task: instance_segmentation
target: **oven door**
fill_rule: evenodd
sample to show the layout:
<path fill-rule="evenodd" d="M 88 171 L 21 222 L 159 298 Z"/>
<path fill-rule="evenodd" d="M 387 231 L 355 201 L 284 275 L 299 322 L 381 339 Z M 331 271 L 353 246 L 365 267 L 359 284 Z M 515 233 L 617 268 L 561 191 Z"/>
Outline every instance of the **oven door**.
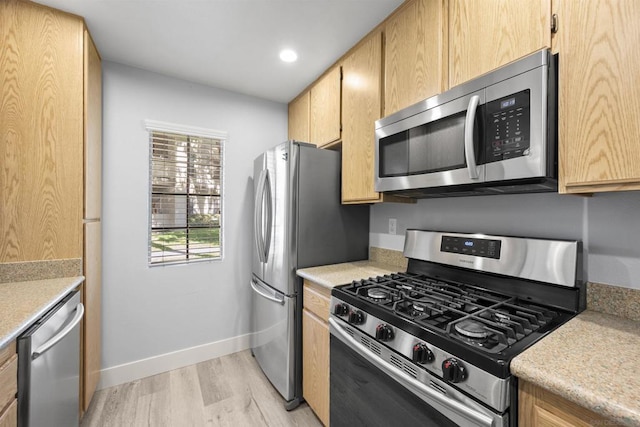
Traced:
<path fill-rule="evenodd" d="M 402 364 L 401 356 L 397 356 L 394 364 L 385 360 L 392 351 L 374 341 L 363 343 L 355 340 L 348 331 L 349 330 L 330 317 L 330 423 L 332 427 L 362 425 L 371 426 L 411 425 L 479 427 L 503 427 L 508 425 L 508 414 L 495 413 L 436 377 L 421 369 L 417 371 L 408 364 Z"/>
<path fill-rule="evenodd" d="M 483 115 L 484 91 L 479 90 L 438 105 L 428 105 L 435 98 L 425 101 L 424 110 L 410 116 L 376 129 L 375 178 L 375 190 L 379 192 L 407 190 L 479 183 L 484 182 L 484 168 L 481 151 L 483 134 L 481 124 Z"/>

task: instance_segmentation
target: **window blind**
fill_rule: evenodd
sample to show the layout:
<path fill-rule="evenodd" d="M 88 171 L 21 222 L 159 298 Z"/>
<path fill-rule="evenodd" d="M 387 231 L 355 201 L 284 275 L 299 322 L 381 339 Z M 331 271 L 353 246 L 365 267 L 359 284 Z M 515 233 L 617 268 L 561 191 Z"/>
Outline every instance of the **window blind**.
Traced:
<path fill-rule="evenodd" d="M 222 168 L 223 140 L 157 130 L 150 130 L 150 214 L 149 265 L 192 262 L 222 258 Z"/>

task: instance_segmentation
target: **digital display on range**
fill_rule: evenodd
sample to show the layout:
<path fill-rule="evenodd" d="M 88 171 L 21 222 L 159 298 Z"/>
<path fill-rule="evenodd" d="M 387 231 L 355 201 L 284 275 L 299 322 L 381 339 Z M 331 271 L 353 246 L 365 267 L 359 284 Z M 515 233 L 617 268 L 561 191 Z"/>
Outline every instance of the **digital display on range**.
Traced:
<path fill-rule="evenodd" d="M 440 251 L 443 252 L 455 253 L 469 255 L 496 259 L 500 259 L 501 244 L 501 240 L 496 240 L 476 238 L 465 238 L 454 236 L 446 236 L 445 234 L 442 238 Z"/>

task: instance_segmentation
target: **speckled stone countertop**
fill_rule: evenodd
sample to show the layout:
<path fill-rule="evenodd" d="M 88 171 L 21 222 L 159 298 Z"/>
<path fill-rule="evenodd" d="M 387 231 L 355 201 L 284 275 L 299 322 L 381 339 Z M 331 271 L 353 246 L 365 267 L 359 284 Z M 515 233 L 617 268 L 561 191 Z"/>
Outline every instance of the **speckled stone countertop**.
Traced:
<path fill-rule="evenodd" d="M 612 420 L 611 425 L 640 426 L 640 341 L 640 322 L 608 314 L 586 310 L 513 359 L 510 366 L 512 373 L 518 377 L 533 383 Z"/>
<path fill-rule="evenodd" d="M 368 261 L 361 261 L 337 264 L 301 269 L 297 271 L 297 275 L 321 285 L 331 288 L 335 286 L 349 283 L 354 280 L 362 279 L 396 272 L 400 270 L 396 265 L 381 263 L 380 262 L 367 260 Z"/>
<path fill-rule="evenodd" d="M 61 278 L 16 282 L 0 283 L 0 348 L 2 348 L 23 332 L 33 323 L 49 310 L 69 292 L 82 283 L 85 277 L 79 276 Z"/>

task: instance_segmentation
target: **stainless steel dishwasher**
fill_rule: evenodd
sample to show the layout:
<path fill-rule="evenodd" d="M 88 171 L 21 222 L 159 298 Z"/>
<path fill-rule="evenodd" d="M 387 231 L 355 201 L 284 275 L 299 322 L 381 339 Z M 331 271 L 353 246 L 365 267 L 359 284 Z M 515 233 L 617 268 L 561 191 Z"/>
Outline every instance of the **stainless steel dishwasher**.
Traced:
<path fill-rule="evenodd" d="M 80 324 L 85 310 L 80 300 L 80 292 L 74 291 L 68 295 L 59 303 L 29 328 L 18 339 L 18 427 L 36 427 L 47 426 L 64 427 L 79 426 L 80 356 Z"/>

